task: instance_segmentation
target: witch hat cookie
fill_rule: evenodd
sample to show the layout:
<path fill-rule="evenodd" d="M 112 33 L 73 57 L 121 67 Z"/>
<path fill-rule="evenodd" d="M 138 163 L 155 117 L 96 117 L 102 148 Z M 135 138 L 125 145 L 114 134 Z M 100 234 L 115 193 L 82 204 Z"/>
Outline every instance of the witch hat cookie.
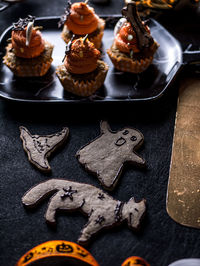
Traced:
<path fill-rule="evenodd" d="M 23 147 L 26 152 L 27 152 L 29 161 L 40 170 L 43 171 L 50 171 L 51 169 L 47 159 L 51 153 L 67 139 L 69 133 L 69 129 L 65 128 L 61 131 L 57 133 L 49 135 L 42 135 L 44 136 L 36 135 L 31 135 L 31 134 L 25 127 L 21 126 L 20 129 L 21 134 L 20 135 L 21 140 L 22 139 L 23 143 Z"/>
<path fill-rule="evenodd" d="M 86 170 L 95 174 L 105 189 L 112 190 L 115 186 L 119 178 L 125 163 L 129 163 L 140 166 L 145 166 L 145 160 L 140 157 L 135 151 L 142 145 L 144 139 L 142 133 L 135 129 L 129 127 L 123 129 L 116 132 L 111 131 L 110 127 L 106 121 L 102 121 L 100 125 L 101 131 L 101 135 L 89 143 L 78 151 L 76 155 L 80 164 L 84 166 Z"/>

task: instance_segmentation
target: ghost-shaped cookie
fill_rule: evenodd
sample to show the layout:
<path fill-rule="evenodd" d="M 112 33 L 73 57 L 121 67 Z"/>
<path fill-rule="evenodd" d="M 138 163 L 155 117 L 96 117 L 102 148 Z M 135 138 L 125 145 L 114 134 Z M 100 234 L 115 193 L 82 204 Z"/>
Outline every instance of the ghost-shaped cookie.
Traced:
<path fill-rule="evenodd" d="M 106 121 L 102 121 L 100 125 L 101 131 L 101 135 L 80 149 L 76 154 L 76 156 L 81 165 L 85 167 L 85 169 L 92 173 L 96 175 L 101 183 L 105 189 L 112 190 L 116 185 L 125 164 L 130 163 L 135 165 L 144 166 L 146 161 L 138 155 L 135 151 L 142 145 L 144 138 L 141 132 L 135 129 L 128 127 L 123 129 L 116 132 L 111 131 L 110 127 Z"/>

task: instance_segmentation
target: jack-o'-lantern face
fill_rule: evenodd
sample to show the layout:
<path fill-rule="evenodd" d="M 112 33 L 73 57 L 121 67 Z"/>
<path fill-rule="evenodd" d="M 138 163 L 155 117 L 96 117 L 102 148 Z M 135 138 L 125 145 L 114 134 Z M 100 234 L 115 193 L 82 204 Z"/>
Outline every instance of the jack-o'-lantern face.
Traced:
<path fill-rule="evenodd" d="M 135 256 L 134 256 L 132 257 L 131 257 L 125 260 L 123 264 L 121 265 L 124 266 L 150 266 L 143 258 Z"/>
<path fill-rule="evenodd" d="M 73 251 L 73 247 L 72 246 L 68 244 L 63 243 L 56 246 L 56 248 L 57 252 L 62 253 L 72 253 Z"/>

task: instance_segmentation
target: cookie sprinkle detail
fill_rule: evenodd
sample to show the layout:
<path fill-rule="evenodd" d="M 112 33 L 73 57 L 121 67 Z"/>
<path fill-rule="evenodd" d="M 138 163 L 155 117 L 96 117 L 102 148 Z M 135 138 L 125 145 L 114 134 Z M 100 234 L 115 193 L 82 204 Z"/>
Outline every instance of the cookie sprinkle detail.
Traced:
<path fill-rule="evenodd" d="M 29 22 L 34 22 L 35 20 L 35 16 L 28 15 L 28 17 L 24 19 L 20 18 L 19 19 L 16 23 L 13 23 L 13 27 L 12 30 L 16 31 L 25 30 L 25 29 Z"/>
<path fill-rule="evenodd" d="M 105 198 L 104 194 L 100 193 L 98 195 L 98 199 L 103 200 Z"/>
<path fill-rule="evenodd" d="M 105 220 L 104 216 L 98 215 L 98 217 L 95 221 L 96 224 L 100 224 L 101 225 Z"/>
<path fill-rule="evenodd" d="M 76 191 L 78 190 L 72 190 L 72 188 L 70 185 L 69 189 L 67 189 L 63 188 L 64 192 L 61 196 L 62 199 L 67 197 L 71 198 L 69 199 L 73 201 L 73 194 L 78 192 Z"/>
<path fill-rule="evenodd" d="M 115 216 L 115 221 L 117 222 L 121 220 L 121 212 L 122 202 L 119 201 L 117 204 L 114 212 Z"/>
<path fill-rule="evenodd" d="M 39 153 L 42 153 L 44 151 L 44 147 L 40 141 L 39 141 L 35 138 L 33 138 L 33 140 L 34 146 Z"/>

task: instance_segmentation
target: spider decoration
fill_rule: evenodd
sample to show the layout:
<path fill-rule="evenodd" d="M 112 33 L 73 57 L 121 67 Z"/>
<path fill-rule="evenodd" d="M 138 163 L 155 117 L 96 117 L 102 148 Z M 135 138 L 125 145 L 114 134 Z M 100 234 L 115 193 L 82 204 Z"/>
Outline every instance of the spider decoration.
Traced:
<path fill-rule="evenodd" d="M 59 22 L 58 23 L 58 27 L 60 28 L 67 20 L 70 14 L 71 10 L 71 6 L 72 4 L 70 0 L 68 0 L 67 4 L 67 8 L 66 6 L 64 13 L 61 17 Z"/>
<path fill-rule="evenodd" d="M 25 30 L 25 29 L 27 26 L 29 22 L 34 22 L 35 20 L 35 16 L 28 15 L 28 17 L 24 19 L 20 18 L 19 19 L 16 23 L 13 23 L 13 28 L 11 28 L 15 31 Z"/>

